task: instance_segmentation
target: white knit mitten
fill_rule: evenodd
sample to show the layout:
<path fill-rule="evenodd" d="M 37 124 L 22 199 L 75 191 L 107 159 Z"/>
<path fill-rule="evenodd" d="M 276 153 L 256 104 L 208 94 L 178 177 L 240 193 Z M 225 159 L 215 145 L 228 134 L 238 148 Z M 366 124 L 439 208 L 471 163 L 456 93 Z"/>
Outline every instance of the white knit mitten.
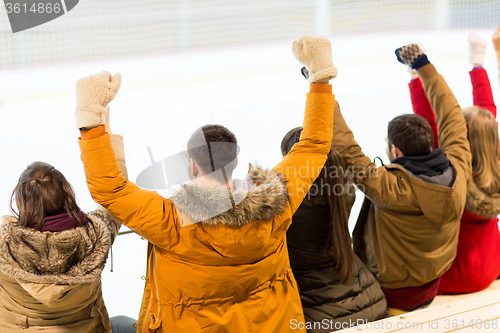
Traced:
<path fill-rule="evenodd" d="M 474 32 L 469 35 L 468 41 L 469 39 L 469 60 L 471 64 L 476 64 L 483 65 L 484 63 L 484 57 L 487 45 L 487 43 L 485 40 L 481 39 L 477 33 Z"/>
<path fill-rule="evenodd" d="M 298 61 L 305 65 L 309 74 L 309 82 L 314 82 L 326 78 L 331 79 L 337 77 L 337 70 L 332 61 L 331 46 L 330 42 L 326 37 L 319 35 L 304 35 L 299 38 L 299 41 L 294 41 L 292 47 L 292 51 Z"/>
<path fill-rule="evenodd" d="M 495 32 L 493 36 L 492 35 L 492 40 L 497 56 L 499 70 L 500 68 L 500 27 L 497 27 Z"/>
<path fill-rule="evenodd" d="M 77 100 L 76 111 L 76 118 L 77 128 L 83 128 L 90 129 L 104 124 L 104 116 L 108 104 L 116 95 L 120 87 L 121 81 L 121 75 L 117 73 L 114 77 L 108 72 L 101 72 L 101 73 L 79 79 L 76 86 L 76 96 Z"/>

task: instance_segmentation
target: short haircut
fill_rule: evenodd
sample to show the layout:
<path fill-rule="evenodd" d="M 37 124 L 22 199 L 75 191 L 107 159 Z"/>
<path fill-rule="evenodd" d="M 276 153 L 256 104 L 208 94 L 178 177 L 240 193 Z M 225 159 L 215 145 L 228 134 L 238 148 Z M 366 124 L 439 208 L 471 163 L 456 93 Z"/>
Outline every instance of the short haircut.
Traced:
<path fill-rule="evenodd" d="M 187 145 L 188 153 L 188 157 L 193 159 L 198 165 L 204 174 L 218 181 L 222 184 L 227 183 L 221 172 L 214 172 L 218 170 L 225 169 L 227 177 L 231 176 L 235 166 L 234 160 L 236 159 L 238 153 L 237 140 L 233 133 L 223 126 L 219 125 L 206 125 L 197 129 L 191 136 Z"/>
<path fill-rule="evenodd" d="M 388 139 L 389 149 L 393 144 L 401 151 L 404 156 L 423 156 L 432 152 L 434 142 L 432 130 L 427 120 L 420 115 L 412 114 L 405 114 L 396 117 L 389 122 L 388 127 Z"/>

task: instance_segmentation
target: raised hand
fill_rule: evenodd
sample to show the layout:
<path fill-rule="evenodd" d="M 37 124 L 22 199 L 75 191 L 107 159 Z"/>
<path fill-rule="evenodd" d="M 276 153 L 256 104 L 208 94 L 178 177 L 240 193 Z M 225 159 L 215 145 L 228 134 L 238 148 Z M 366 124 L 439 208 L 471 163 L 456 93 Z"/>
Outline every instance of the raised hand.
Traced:
<path fill-rule="evenodd" d="M 500 27 L 497 27 L 495 32 L 492 38 L 493 44 L 497 55 L 497 59 L 499 63 L 499 69 L 500 67 Z"/>
<path fill-rule="evenodd" d="M 101 73 L 85 77 L 78 80 L 76 90 L 77 103 L 76 108 L 76 116 L 77 128 L 92 128 L 104 124 L 104 118 L 103 116 L 106 112 L 106 108 L 109 102 L 113 100 L 119 90 L 121 83 L 121 75 L 117 73 L 114 77 L 108 72 L 101 72 Z"/>
<path fill-rule="evenodd" d="M 409 66 L 413 69 L 417 70 L 421 67 L 429 63 L 426 55 L 422 49 L 420 48 L 418 44 L 412 43 L 396 49 L 395 53 L 399 62 Z"/>
<path fill-rule="evenodd" d="M 473 32 L 474 33 L 470 33 L 468 40 L 469 40 L 469 62 L 475 66 L 482 66 L 484 63 L 484 57 L 486 50 L 487 42 L 480 37 L 477 33 Z"/>
<path fill-rule="evenodd" d="M 327 81 L 337 76 L 337 70 L 332 61 L 331 46 L 330 42 L 326 37 L 319 35 L 302 35 L 298 41 L 294 41 L 292 47 L 292 51 L 297 60 L 306 66 L 307 69 L 309 82 Z"/>

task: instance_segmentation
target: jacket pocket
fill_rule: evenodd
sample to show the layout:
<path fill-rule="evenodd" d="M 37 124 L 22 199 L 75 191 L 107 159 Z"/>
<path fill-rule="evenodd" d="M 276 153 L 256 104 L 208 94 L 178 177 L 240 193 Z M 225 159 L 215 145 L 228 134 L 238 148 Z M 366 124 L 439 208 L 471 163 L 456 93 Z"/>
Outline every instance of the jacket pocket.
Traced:
<path fill-rule="evenodd" d="M 161 318 L 153 313 L 150 314 L 150 319 L 148 329 L 150 333 L 161 333 L 163 332 Z"/>

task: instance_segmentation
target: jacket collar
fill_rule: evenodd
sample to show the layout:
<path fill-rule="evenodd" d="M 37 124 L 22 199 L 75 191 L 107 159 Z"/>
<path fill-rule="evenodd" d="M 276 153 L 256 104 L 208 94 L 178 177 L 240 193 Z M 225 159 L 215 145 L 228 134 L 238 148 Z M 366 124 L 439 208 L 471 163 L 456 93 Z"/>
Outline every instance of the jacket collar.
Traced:
<path fill-rule="evenodd" d="M 480 217 L 493 217 L 500 214 L 500 193 L 491 195 L 489 195 L 480 190 L 473 181 L 469 184 L 466 201 L 466 206 L 467 211 L 471 213 Z"/>
<path fill-rule="evenodd" d="M 235 190 L 229 190 L 222 186 L 214 188 L 206 188 L 193 184 L 185 185 L 170 198 L 180 213 L 181 219 L 183 215 L 189 219 L 189 223 L 181 221 L 181 225 L 201 222 L 207 225 L 216 225 L 220 223 L 227 226 L 240 227 L 253 221 L 264 221 L 271 220 L 283 212 L 288 203 L 285 181 L 281 175 L 272 170 L 266 170 L 259 167 L 251 167 L 247 176 L 244 180 L 235 181 Z"/>
<path fill-rule="evenodd" d="M 392 161 L 392 164 L 401 165 L 409 174 L 426 182 L 449 187 L 453 185 L 456 176 L 453 168 L 450 162 L 441 148 L 437 148 L 427 155 L 421 156 L 406 156 L 400 157 Z"/>
<path fill-rule="evenodd" d="M 111 243 L 110 232 L 104 219 L 110 219 L 108 215 L 100 211 L 95 211 L 87 214 L 88 219 L 84 226 L 59 232 L 42 232 L 29 228 L 20 227 L 15 225 L 15 217 L 3 217 L 0 229 L 0 273 L 17 280 L 33 283 L 68 285 L 75 285 L 85 283 L 92 283 L 99 279 L 106 260 Z"/>

